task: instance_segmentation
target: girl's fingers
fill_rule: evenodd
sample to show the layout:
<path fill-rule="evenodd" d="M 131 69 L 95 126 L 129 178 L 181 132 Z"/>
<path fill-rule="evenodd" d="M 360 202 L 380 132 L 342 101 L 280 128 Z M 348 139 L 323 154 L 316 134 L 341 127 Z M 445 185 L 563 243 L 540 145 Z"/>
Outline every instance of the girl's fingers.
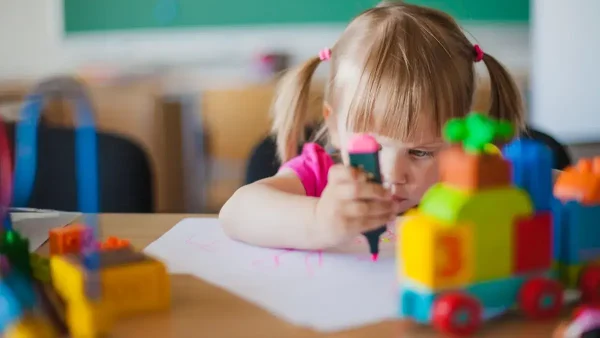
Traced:
<path fill-rule="evenodd" d="M 343 203 L 344 214 L 348 217 L 355 218 L 370 218 L 383 216 L 390 215 L 396 212 L 395 204 L 391 201 L 369 200 L 355 200 L 357 201 L 340 202 Z"/>
<path fill-rule="evenodd" d="M 387 224 L 392 217 L 392 213 L 379 216 L 365 217 L 347 218 L 346 223 L 348 227 L 347 231 L 351 233 L 356 233 L 356 234 L 375 229 Z"/>
<path fill-rule="evenodd" d="M 340 185 L 337 190 L 338 197 L 343 200 L 389 200 L 391 199 L 391 193 L 387 190 L 380 184 L 368 182 L 356 182 L 351 182 Z"/>

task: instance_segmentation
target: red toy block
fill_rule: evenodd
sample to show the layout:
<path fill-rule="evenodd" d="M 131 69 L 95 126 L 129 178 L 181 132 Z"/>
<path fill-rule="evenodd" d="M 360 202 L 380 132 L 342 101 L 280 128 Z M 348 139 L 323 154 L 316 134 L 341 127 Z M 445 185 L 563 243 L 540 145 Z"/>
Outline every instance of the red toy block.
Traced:
<path fill-rule="evenodd" d="M 101 250 L 113 250 L 118 249 L 127 248 L 130 246 L 130 242 L 128 240 L 120 239 L 116 237 L 112 236 L 110 236 L 105 242 L 100 245 Z"/>
<path fill-rule="evenodd" d="M 68 253 L 76 254 L 80 252 L 84 238 L 88 228 L 80 224 L 77 224 L 60 228 L 55 228 L 49 231 L 50 251 L 50 255 L 65 254 L 70 254 Z"/>
<path fill-rule="evenodd" d="M 540 212 L 532 217 L 516 220 L 514 224 L 514 242 L 513 269 L 514 273 L 521 273 L 538 270 L 549 269 L 552 264 L 552 220 L 550 212 Z"/>

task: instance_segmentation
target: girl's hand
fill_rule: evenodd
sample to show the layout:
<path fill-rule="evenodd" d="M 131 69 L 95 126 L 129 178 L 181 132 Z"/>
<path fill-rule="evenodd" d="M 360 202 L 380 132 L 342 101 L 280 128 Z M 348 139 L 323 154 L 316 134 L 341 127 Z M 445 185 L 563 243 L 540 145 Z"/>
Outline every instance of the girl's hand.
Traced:
<path fill-rule="evenodd" d="M 332 167 L 329 172 L 327 186 L 324 190 L 316 207 L 315 214 L 316 221 L 311 231 L 330 245 L 335 245 L 345 240 L 350 239 L 366 231 L 375 229 L 395 219 L 400 210 L 398 203 L 393 201 L 391 193 L 380 184 L 368 182 L 366 174 L 357 169 L 338 164 Z"/>

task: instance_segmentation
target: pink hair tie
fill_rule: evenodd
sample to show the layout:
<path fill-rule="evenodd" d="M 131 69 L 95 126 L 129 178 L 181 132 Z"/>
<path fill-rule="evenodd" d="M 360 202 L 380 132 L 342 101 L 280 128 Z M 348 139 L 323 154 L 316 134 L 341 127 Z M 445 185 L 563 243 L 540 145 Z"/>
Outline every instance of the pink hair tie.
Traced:
<path fill-rule="evenodd" d="M 483 50 L 481 49 L 479 45 L 477 45 L 477 44 L 473 46 L 475 54 L 475 62 L 479 62 L 483 60 L 484 54 Z"/>
<path fill-rule="evenodd" d="M 319 53 L 319 57 L 321 61 L 328 61 L 331 57 L 331 49 L 327 48 L 323 48 Z"/>

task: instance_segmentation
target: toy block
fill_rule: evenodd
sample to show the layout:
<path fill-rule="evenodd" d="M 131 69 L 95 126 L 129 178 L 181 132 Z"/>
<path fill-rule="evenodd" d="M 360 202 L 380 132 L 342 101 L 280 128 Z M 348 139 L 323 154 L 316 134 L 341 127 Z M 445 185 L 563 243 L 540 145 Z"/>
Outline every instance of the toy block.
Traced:
<path fill-rule="evenodd" d="M 473 190 L 477 190 L 509 186 L 511 182 L 509 162 L 495 154 L 474 154 L 466 152 L 461 147 L 455 146 L 442 152 L 440 156 L 440 181 L 460 189 Z"/>
<path fill-rule="evenodd" d="M 513 223 L 516 218 L 532 216 L 533 211 L 531 201 L 523 190 L 511 187 L 491 189 L 474 192 L 466 192 L 444 184 L 438 183 L 429 189 L 420 203 L 419 211 L 436 219 L 441 226 L 451 227 L 457 224 L 472 224 L 473 228 L 475 261 L 473 276 L 474 281 L 481 282 L 496 278 L 502 278 L 511 274 L 513 258 Z"/>
<path fill-rule="evenodd" d="M 532 200 L 534 208 L 537 212 L 548 211 L 552 210 L 550 206 L 552 195 L 553 180 L 552 171 L 554 160 L 552 152 L 548 147 L 543 144 L 533 140 L 523 139 L 516 139 L 503 148 L 503 157 L 511 163 L 511 175 L 513 184 L 519 187 L 527 192 Z"/>
<path fill-rule="evenodd" d="M 87 233 L 91 230 L 83 225 L 79 224 L 74 224 L 74 225 L 53 229 L 49 231 L 50 253 L 52 255 L 67 254 L 76 254 L 80 252 L 83 246 L 84 242 L 88 236 Z"/>
<path fill-rule="evenodd" d="M 591 159 L 582 159 L 574 166 L 569 167 L 559 174 L 556 180 L 553 193 L 556 198 L 564 202 L 573 201 L 577 201 L 584 205 L 592 206 L 593 205 L 600 205 L 600 157 L 595 157 Z"/>
<path fill-rule="evenodd" d="M 100 248 L 103 250 L 109 250 L 125 248 L 130 246 L 130 242 L 127 240 L 116 238 L 118 237 L 111 236 L 103 243 L 101 243 Z"/>
<path fill-rule="evenodd" d="M 50 273 L 49 259 L 41 256 L 35 253 L 30 253 L 30 259 L 32 270 L 33 277 L 38 280 L 49 284 L 51 278 Z"/>
<path fill-rule="evenodd" d="M 81 301 L 68 302 L 66 314 L 70 336 L 74 338 L 87 338 L 100 337 L 109 334 L 114 322 L 114 318 L 111 312 L 110 303 L 95 301 L 81 300 Z"/>
<path fill-rule="evenodd" d="M 4 282 L 0 280 L 0 299 L 2 300 L 0 303 L 0 333 L 3 332 L 22 316 L 23 309 L 18 299 L 15 295 L 12 289 Z"/>
<path fill-rule="evenodd" d="M 533 271 L 550 269 L 552 265 L 552 220 L 550 212 L 544 212 L 536 214 L 532 217 L 516 219 L 514 224 L 513 239 L 514 243 L 513 270 L 514 273 L 524 273 Z"/>
<path fill-rule="evenodd" d="M 0 252 L 8 259 L 11 270 L 16 270 L 28 277 L 32 275 L 29 252 L 29 240 L 23 237 L 17 232 L 13 230 L 9 230 L 0 235 Z"/>
<path fill-rule="evenodd" d="M 170 305 L 170 286 L 168 274 L 164 264 L 140 252 L 133 251 L 129 248 L 100 251 L 100 268 L 96 272 L 100 274 L 100 293 L 102 301 L 110 303 L 116 316 L 124 316 L 141 312 L 165 309 Z M 97 286 L 98 281 L 95 275 L 84 267 L 80 257 L 72 256 L 52 256 L 51 261 L 52 281 L 58 293 L 68 302 L 76 302 L 86 298 L 93 292 L 94 282 Z"/>
<path fill-rule="evenodd" d="M 564 204 L 554 200 L 553 207 L 553 248 L 553 254 L 556 261 L 568 265 L 581 265 L 600 260 L 600 226 L 597 225 L 600 218 L 600 206 L 587 206 L 575 201 L 570 201 Z"/>
<path fill-rule="evenodd" d="M 435 293 L 421 289 L 412 287 L 408 286 L 403 287 L 399 293 L 399 304 L 398 313 L 400 318 L 409 318 L 421 324 L 427 324 L 431 322 L 431 314 L 436 295 Z"/>
<path fill-rule="evenodd" d="M 428 190 L 423 197 L 419 206 L 419 211 L 437 219 L 441 224 L 449 226 L 461 221 L 468 221 L 483 226 L 491 221 L 499 223 L 511 223 L 515 217 L 528 216 L 533 215 L 533 208 L 530 200 L 525 191 L 512 187 L 492 189 L 474 192 L 467 192 L 442 183 L 437 183 Z"/>
<path fill-rule="evenodd" d="M 473 240 L 472 227 L 467 224 L 458 225 L 450 228 L 439 226 L 435 220 L 425 215 L 417 215 L 407 219 L 402 226 L 400 239 L 401 243 L 397 248 L 398 261 L 403 263 L 403 273 L 399 277 L 407 277 L 430 289 L 435 290 L 446 288 L 463 286 L 471 282 L 473 277 Z"/>
<path fill-rule="evenodd" d="M 31 279 L 24 276 L 25 275 L 20 274 L 18 270 L 14 270 L 9 274 L 3 278 L 3 283 L 7 286 L 12 290 L 13 294 L 19 302 L 21 307 L 24 311 L 31 310 L 34 308 L 37 303 L 37 296 L 34 289 L 33 284 Z"/>
<path fill-rule="evenodd" d="M 489 148 L 488 144 L 492 144 L 498 141 L 506 141 L 513 137 L 514 133 L 514 129 L 512 125 L 509 121 L 501 120 L 496 120 L 489 117 L 482 113 L 476 112 L 472 112 L 463 118 L 455 118 L 451 119 L 444 125 L 443 132 L 444 139 L 452 144 L 456 144 L 461 143 L 463 148 L 469 153 L 474 154 L 481 154 L 486 152 L 486 148 Z"/>
<path fill-rule="evenodd" d="M 7 338 L 52 338 L 59 336 L 52 326 L 45 318 L 40 316 L 26 315 L 8 328 L 4 335 Z"/>

